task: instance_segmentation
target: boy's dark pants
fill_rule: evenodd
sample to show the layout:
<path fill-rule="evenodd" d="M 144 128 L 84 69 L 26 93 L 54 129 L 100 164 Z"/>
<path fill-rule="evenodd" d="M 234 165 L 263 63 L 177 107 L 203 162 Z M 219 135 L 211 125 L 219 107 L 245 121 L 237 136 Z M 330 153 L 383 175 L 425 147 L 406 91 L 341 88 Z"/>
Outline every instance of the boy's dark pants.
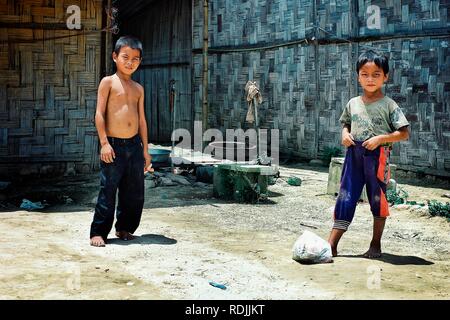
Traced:
<path fill-rule="evenodd" d="M 106 241 L 108 235 L 112 227 L 114 219 L 116 192 L 119 190 L 118 194 L 117 219 L 115 226 L 116 231 L 126 231 L 133 234 L 140 222 L 144 200 L 144 162 L 142 142 L 138 134 L 135 137 L 127 139 L 115 138 L 108 137 L 109 142 L 114 150 L 115 154 L 115 158 L 113 163 L 106 163 L 101 160 L 101 184 L 94 216 L 90 232 L 90 238 L 96 236 L 100 236 Z"/>
<path fill-rule="evenodd" d="M 342 172 L 340 189 L 335 208 L 334 215 L 334 223 L 333 228 L 337 229 L 346 230 L 353 219 L 357 203 L 360 197 L 362 190 L 365 184 L 370 207 L 374 218 L 384 219 L 389 216 L 388 203 L 386 197 L 386 188 L 390 178 L 389 163 L 389 156 L 390 148 L 381 146 L 372 151 L 367 149 L 362 146 L 362 141 L 355 141 L 356 146 L 350 146 L 347 150 Z"/>

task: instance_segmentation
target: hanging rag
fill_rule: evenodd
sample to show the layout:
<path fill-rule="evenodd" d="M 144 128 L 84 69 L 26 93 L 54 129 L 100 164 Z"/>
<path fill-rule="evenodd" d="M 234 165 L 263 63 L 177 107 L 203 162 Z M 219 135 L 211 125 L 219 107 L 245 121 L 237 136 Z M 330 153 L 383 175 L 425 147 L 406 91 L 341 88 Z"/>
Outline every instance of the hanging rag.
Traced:
<path fill-rule="evenodd" d="M 255 121 L 254 110 L 257 106 L 257 104 L 261 104 L 262 102 L 262 97 L 259 89 L 256 82 L 252 81 L 248 81 L 245 87 L 245 89 L 247 97 L 246 99 L 248 104 L 248 111 L 246 117 L 246 121 L 252 123 Z M 254 106 L 254 99 L 256 100 L 256 104 Z"/>

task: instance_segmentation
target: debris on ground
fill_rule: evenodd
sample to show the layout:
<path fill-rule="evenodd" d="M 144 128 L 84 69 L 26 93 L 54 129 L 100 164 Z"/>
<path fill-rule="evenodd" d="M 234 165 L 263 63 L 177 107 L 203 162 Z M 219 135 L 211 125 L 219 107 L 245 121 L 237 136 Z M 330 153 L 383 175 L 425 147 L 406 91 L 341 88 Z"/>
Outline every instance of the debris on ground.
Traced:
<path fill-rule="evenodd" d="M 35 210 L 42 209 L 47 205 L 44 199 L 43 203 L 39 201 L 40 202 L 33 202 L 27 199 L 23 199 L 20 208 L 30 211 Z"/>
<path fill-rule="evenodd" d="M 228 289 L 227 288 L 224 284 L 216 283 L 217 282 L 210 281 L 209 284 L 214 287 L 224 290 Z"/>
<path fill-rule="evenodd" d="M 186 186 L 207 187 L 208 185 L 207 181 L 210 181 L 207 179 L 199 179 L 192 174 L 187 171 L 180 170 L 176 170 L 177 173 L 168 172 L 162 171 L 155 171 L 154 173 L 150 173 L 146 174 L 145 178 L 146 182 L 146 188 L 154 188 L 162 186 L 178 186 L 176 185 Z"/>
<path fill-rule="evenodd" d="M 450 220 L 450 204 L 449 202 L 445 203 L 440 202 L 436 200 L 429 200 L 428 203 L 429 212 L 431 216 L 441 216 L 447 218 L 447 220 Z"/>
<path fill-rule="evenodd" d="M 287 183 L 292 186 L 300 186 L 302 182 L 303 181 L 299 178 L 294 176 L 292 176 L 288 178 Z"/>
<path fill-rule="evenodd" d="M 318 229 L 318 227 L 310 225 L 304 223 L 300 223 L 300 225 L 311 228 L 316 229 Z M 334 206 L 333 209 L 334 211 Z"/>
<path fill-rule="evenodd" d="M 426 200 L 426 202 L 419 202 L 412 200 L 408 200 L 409 195 L 407 191 L 400 187 L 397 187 L 397 190 L 393 189 L 387 190 L 386 194 L 388 202 L 395 208 L 401 210 L 409 210 L 423 214 L 428 214 L 431 216 L 441 216 L 447 218 L 448 221 L 450 221 L 450 202 L 443 203 L 436 200 Z M 444 193 L 443 197 L 446 195 Z"/>
<path fill-rule="evenodd" d="M 389 204 L 393 205 L 406 204 L 407 200 L 409 196 L 408 192 L 407 192 L 402 188 L 401 187 L 396 185 L 396 188 L 388 189 L 386 192 L 386 197 Z"/>

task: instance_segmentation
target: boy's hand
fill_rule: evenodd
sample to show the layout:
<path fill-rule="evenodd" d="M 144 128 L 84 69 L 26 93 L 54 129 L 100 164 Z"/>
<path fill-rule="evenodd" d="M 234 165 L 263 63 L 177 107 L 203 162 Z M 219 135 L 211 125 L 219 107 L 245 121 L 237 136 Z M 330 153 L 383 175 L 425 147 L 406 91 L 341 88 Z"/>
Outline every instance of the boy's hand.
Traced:
<path fill-rule="evenodd" d="M 108 142 L 101 147 L 100 159 L 104 162 L 107 163 L 111 163 L 114 161 L 115 157 L 115 153 L 112 147 Z"/>
<path fill-rule="evenodd" d="M 152 167 L 151 160 L 151 156 L 147 153 L 149 152 L 144 152 L 145 165 L 144 166 L 144 173 L 147 172 L 154 172 L 154 169 Z"/>
<path fill-rule="evenodd" d="M 353 136 L 348 132 L 343 132 L 342 135 L 342 140 L 341 142 L 344 146 L 349 147 L 352 145 L 355 145 Z"/>
<path fill-rule="evenodd" d="M 377 148 L 382 142 L 380 137 L 379 136 L 375 136 L 363 142 L 362 146 L 369 150 L 373 150 Z"/>

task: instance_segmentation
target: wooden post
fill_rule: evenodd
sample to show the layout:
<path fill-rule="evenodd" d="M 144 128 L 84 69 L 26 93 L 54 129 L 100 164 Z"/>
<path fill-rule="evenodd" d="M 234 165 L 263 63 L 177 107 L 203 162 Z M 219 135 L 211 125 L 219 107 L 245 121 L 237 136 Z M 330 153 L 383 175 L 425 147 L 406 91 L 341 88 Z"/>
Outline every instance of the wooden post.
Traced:
<path fill-rule="evenodd" d="M 253 104 L 255 112 L 255 121 L 256 139 L 256 148 L 257 158 L 259 162 L 260 153 L 259 155 L 260 150 L 259 141 L 259 127 L 258 114 L 257 105 L 257 101 L 256 96 L 253 100 Z M 250 145 L 249 146 L 250 148 Z"/>
<path fill-rule="evenodd" d="M 113 50 L 112 38 L 112 34 L 109 28 L 113 27 L 110 25 L 111 21 L 110 22 L 109 14 L 107 14 L 106 17 L 106 29 L 108 30 L 105 34 L 105 53 L 104 51 L 105 57 L 105 72 L 104 76 L 112 74 L 112 59 L 111 55 Z M 107 0 L 107 5 L 106 9 L 111 10 L 112 1 L 111 0 Z"/>
<path fill-rule="evenodd" d="M 349 97 L 351 98 L 358 95 L 358 83 L 356 75 L 356 68 L 355 66 L 358 55 L 358 44 L 353 43 L 349 43 L 349 56 L 350 62 L 349 60 L 350 70 L 350 80 L 351 85 L 349 89 Z M 356 1 L 350 1 L 350 10 L 351 32 L 351 37 L 356 38 L 358 37 L 359 33 L 358 6 Z"/>
<path fill-rule="evenodd" d="M 208 124 L 208 65 L 208 37 L 209 39 L 208 30 L 208 8 L 209 0 L 203 0 L 203 13 L 204 17 L 203 32 L 203 88 L 202 111 L 202 120 L 203 130 L 207 130 Z"/>
<path fill-rule="evenodd" d="M 313 15 L 314 15 L 313 19 L 315 27 L 314 30 L 314 37 L 315 35 L 314 44 L 315 66 L 316 102 L 314 110 L 315 130 L 315 138 L 314 136 L 315 143 L 313 156 L 316 160 L 318 158 L 319 148 L 319 129 L 320 123 L 319 119 L 320 111 L 320 79 L 319 48 L 318 35 L 319 37 L 318 26 L 319 22 L 317 18 L 317 0 L 313 0 Z"/>

